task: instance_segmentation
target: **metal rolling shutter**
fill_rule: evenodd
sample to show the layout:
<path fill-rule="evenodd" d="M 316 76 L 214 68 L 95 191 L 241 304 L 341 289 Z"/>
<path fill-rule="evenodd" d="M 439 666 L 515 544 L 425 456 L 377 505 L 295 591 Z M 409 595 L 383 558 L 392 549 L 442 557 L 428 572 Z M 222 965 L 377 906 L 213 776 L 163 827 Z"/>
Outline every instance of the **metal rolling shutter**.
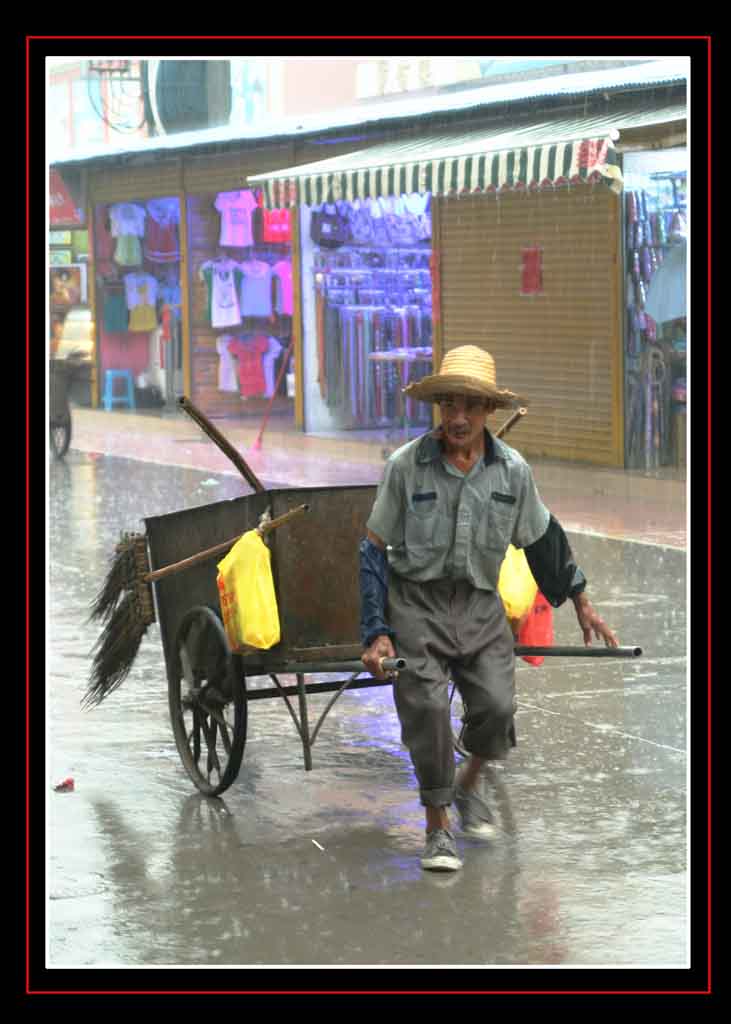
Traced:
<path fill-rule="evenodd" d="M 440 201 L 442 343 L 444 352 L 460 344 L 476 344 L 490 351 L 496 359 L 498 383 L 526 397 L 529 414 L 507 440 L 527 456 L 542 456 L 608 465 L 622 465 L 620 363 L 621 359 L 618 262 L 619 200 L 607 187 L 580 186 L 532 193 L 450 198 Z M 521 296 L 522 249 L 542 246 L 543 295 Z"/>

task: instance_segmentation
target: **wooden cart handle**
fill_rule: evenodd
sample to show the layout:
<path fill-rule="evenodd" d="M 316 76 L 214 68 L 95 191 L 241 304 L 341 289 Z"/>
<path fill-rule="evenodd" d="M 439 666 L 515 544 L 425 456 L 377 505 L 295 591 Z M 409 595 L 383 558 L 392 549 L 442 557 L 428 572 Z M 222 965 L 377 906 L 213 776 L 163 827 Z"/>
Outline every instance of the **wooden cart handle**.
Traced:
<path fill-rule="evenodd" d="M 503 437 L 527 412 L 526 407 L 518 407 L 511 415 L 495 432 L 495 436 L 499 438 Z"/>
<path fill-rule="evenodd" d="M 182 396 L 177 400 L 180 406 L 200 427 L 214 442 L 235 466 L 244 478 L 255 491 L 261 493 L 267 490 L 251 469 L 241 455 L 200 410 L 186 396 Z"/>
<path fill-rule="evenodd" d="M 147 574 L 143 578 L 145 582 L 151 582 L 191 567 L 227 551 L 242 538 L 243 534 L 203 551 L 195 554 L 181 561 L 153 571 Z M 260 534 L 269 532 L 273 530 L 294 518 L 309 511 L 309 505 L 303 504 L 264 524 L 256 529 Z"/>

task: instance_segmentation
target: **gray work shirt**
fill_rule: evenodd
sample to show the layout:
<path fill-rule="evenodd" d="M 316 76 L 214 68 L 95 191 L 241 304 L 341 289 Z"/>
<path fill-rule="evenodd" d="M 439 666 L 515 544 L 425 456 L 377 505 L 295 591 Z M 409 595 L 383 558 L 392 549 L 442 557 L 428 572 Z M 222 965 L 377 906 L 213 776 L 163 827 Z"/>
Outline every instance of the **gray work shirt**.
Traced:
<path fill-rule="evenodd" d="M 465 579 L 478 589 L 496 590 L 500 569 L 509 543 L 520 549 L 535 542 L 547 531 L 550 513 L 540 499 L 529 465 L 518 452 L 485 431 L 485 455 L 465 474 L 445 460 L 441 442 L 430 433 L 399 448 L 388 459 L 367 527 L 387 544 L 389 564 L 396 574 L 420 582 L 442 578 Z"/>

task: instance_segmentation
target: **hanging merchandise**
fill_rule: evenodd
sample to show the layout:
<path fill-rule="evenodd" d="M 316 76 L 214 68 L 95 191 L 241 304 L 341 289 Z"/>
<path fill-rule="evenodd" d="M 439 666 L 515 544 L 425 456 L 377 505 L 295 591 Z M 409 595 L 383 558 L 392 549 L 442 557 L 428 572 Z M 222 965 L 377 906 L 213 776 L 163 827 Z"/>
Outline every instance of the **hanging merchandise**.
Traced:
<path fill-rule="evenodd" d="M 279 209 L 263 210 L 262 242 L 266 243 L 285 244 L 291 242 L 291 226 L 290 211 L 287 207 Z"/>
<path fill-rule="evenodd" d="M 167 198 L 154 199 L 147 202 L 147 227 L 144 244 L 145 256 L 149 261 L 159 263 L 169 263 L 178 262 L 180 258 L 180 251 L 177 226 L 179 222 L 179 203 L 178 198 Z"/>
<path fill-rule="evenodd" d="M 358 199 L 351 202 L 348 217 L 352 243 L 356 245 L 366 245 L 371 243 L 373 239 L 373 228 L 372 221 L 368 204 L 364 201 Z"/>
<path fill-rule="evenodd" d="M 233 355 L 228 348 L 230 342 L 235 339 L 230 335 L 226 334 L 218 337 L 216 341 L 216 347 L 219 357 L 218 377 L 217 386 L 219 391 L 230 392 L 239 392 L 239 387 L 236 377 L 236 368 Z"/>
<path fill-rule="evenodd" d="M 228 259 L 218 259 L 202 264 L 200 273 L 208 288 L 208 319 L 213 327 L 226 327 L 241 324 L 241 313 L 239 305 L 239 292 L 243 276 L 237 263 Z"/>
<path fill-rule="evenodd" d="M 268 348 L 262 357 L 262 362 L 265 380 L 265 387 L 264 394 L 268 397 L 273 397 L 275 390 L 275 365 L 283 350 L 283 347 L 279 340 L 273 337 L 268 337 Z"/>
<path fill-rule="evenodd" d="M 145 224 L 146 212 L 144 207 L 133 203 L 123 203 L 110 206 L 109 213 L 112 235 L 117 241 L 114 257 L 115 262 L 122 266 L 139 266 L 142 262 L 142 250 L 140 240 L 145 232 Z"/>
<path fill-rule="evenodd" d="M 155 307 L 157 299 L 157 281 L 152 275 L 145 273 L 128 273 L 124 279 L 127 304 L 130 313 L 128 331 L 150 331 L 155 329 L 158 325 Z"/>
<path fill-rule="evenodd" d="M 272 314 L 272 269 L 266 261 L 251 259 L 237 265 L 242 276 L 240 286 L 240 309 L 242 317 L 262 317 L 269 318 Z"/>
<path fill-rule="evenodd" d="M 293 312 L 293 288 L 291 263 L 287 260 L 280 260 L 272 266 L 272 273 L 275 284 L 275 311 L 281 315 L 291 316 Z"/>
<path fill-rule="evenodd" d="M 416 244 L 419 240 L 416 220 L 409 215 L 404 203 L 401 199 L 392 196 L 380 198 L 380 204 L 391 244 L 395 246 L 405 246 Z"/>
<path fill-rule="evenodd" d="M 111 227 L 108 208 L 104 205 L 96 205 L 94 212 L 94 252 L 96 272 L 104 277 L 116 272 L 116 268 L 113 265 L 115 243 L 111 233 Z"/>
<path fill-rule="evenodd" d="M 404 205 L 406 215 L 413 218 L 415 235 L 418 241 L 428 241 L 431 237 L 431 219 L 430 215 L 431 193 L 422 194 L 418 193 L 402 194 L 401 199 Z"/>
<path fill-rule="evenodd" d="M 269 338 L 264 335 L 245 338 L 236 337 L 228 343 L 229 353 L 237 358 L 238 362 L 239 384 L 239 394 L 245 398 L 264 395 L 266 388 L 266 380 L 264 369 L 263 358 L 269 349 Z"/>
<path fill-rule="evenodd" d="M 252 190 L 242 190 L 241 191 L 223 192 L 218 194 L 214 205 L 221 215 L 221 226 L 219 244 L 223 246 L 238 247 L 248 247 L 254 245 L 254 240 L 252 228 L 252 214 L 258 205 Z"/>
<path fill-rule="evenodd" d="M 349 221 L 346 211 L 347 204 L 324 204 L 320 210 L 314 210 L 311 217 L 310 231 L 312 240 L 315 244 L 327 248 L 336 248 L 351 240 Z"/>
<path fill-rule="evenodd" d="M 381 204 L 377 198 L 374 198 L 369 201 L 369 209 L 371 214 L 373 229 L 373 244 L 377 246 L 391 246 L 391 240 Z"/>
<path fill-rule="evenodd" d="M 124 285 L 120 281 L 118 285 L 107 283 L 103 292 L 103 325 L 105 333 L 120 333 L 128 331 L 129 314 Z"/>

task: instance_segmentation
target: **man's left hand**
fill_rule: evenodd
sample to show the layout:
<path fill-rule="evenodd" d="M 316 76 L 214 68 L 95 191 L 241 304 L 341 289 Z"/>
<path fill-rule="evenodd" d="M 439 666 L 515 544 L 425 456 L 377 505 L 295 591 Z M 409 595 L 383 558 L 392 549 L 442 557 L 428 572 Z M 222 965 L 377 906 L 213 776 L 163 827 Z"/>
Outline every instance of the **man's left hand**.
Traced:
<path fill-rule="evenodd" d="M 603 640 L 607 647 L 619 647 L 619 642 L 617 636 L 601 618 L 590 602 L 586 594 L 582 592 L 573 598 L 575 608 L 580 627 L 583 633 L 585 646 L 590 646 L 592 642 L 592 633 L 599 639 Z"/>

